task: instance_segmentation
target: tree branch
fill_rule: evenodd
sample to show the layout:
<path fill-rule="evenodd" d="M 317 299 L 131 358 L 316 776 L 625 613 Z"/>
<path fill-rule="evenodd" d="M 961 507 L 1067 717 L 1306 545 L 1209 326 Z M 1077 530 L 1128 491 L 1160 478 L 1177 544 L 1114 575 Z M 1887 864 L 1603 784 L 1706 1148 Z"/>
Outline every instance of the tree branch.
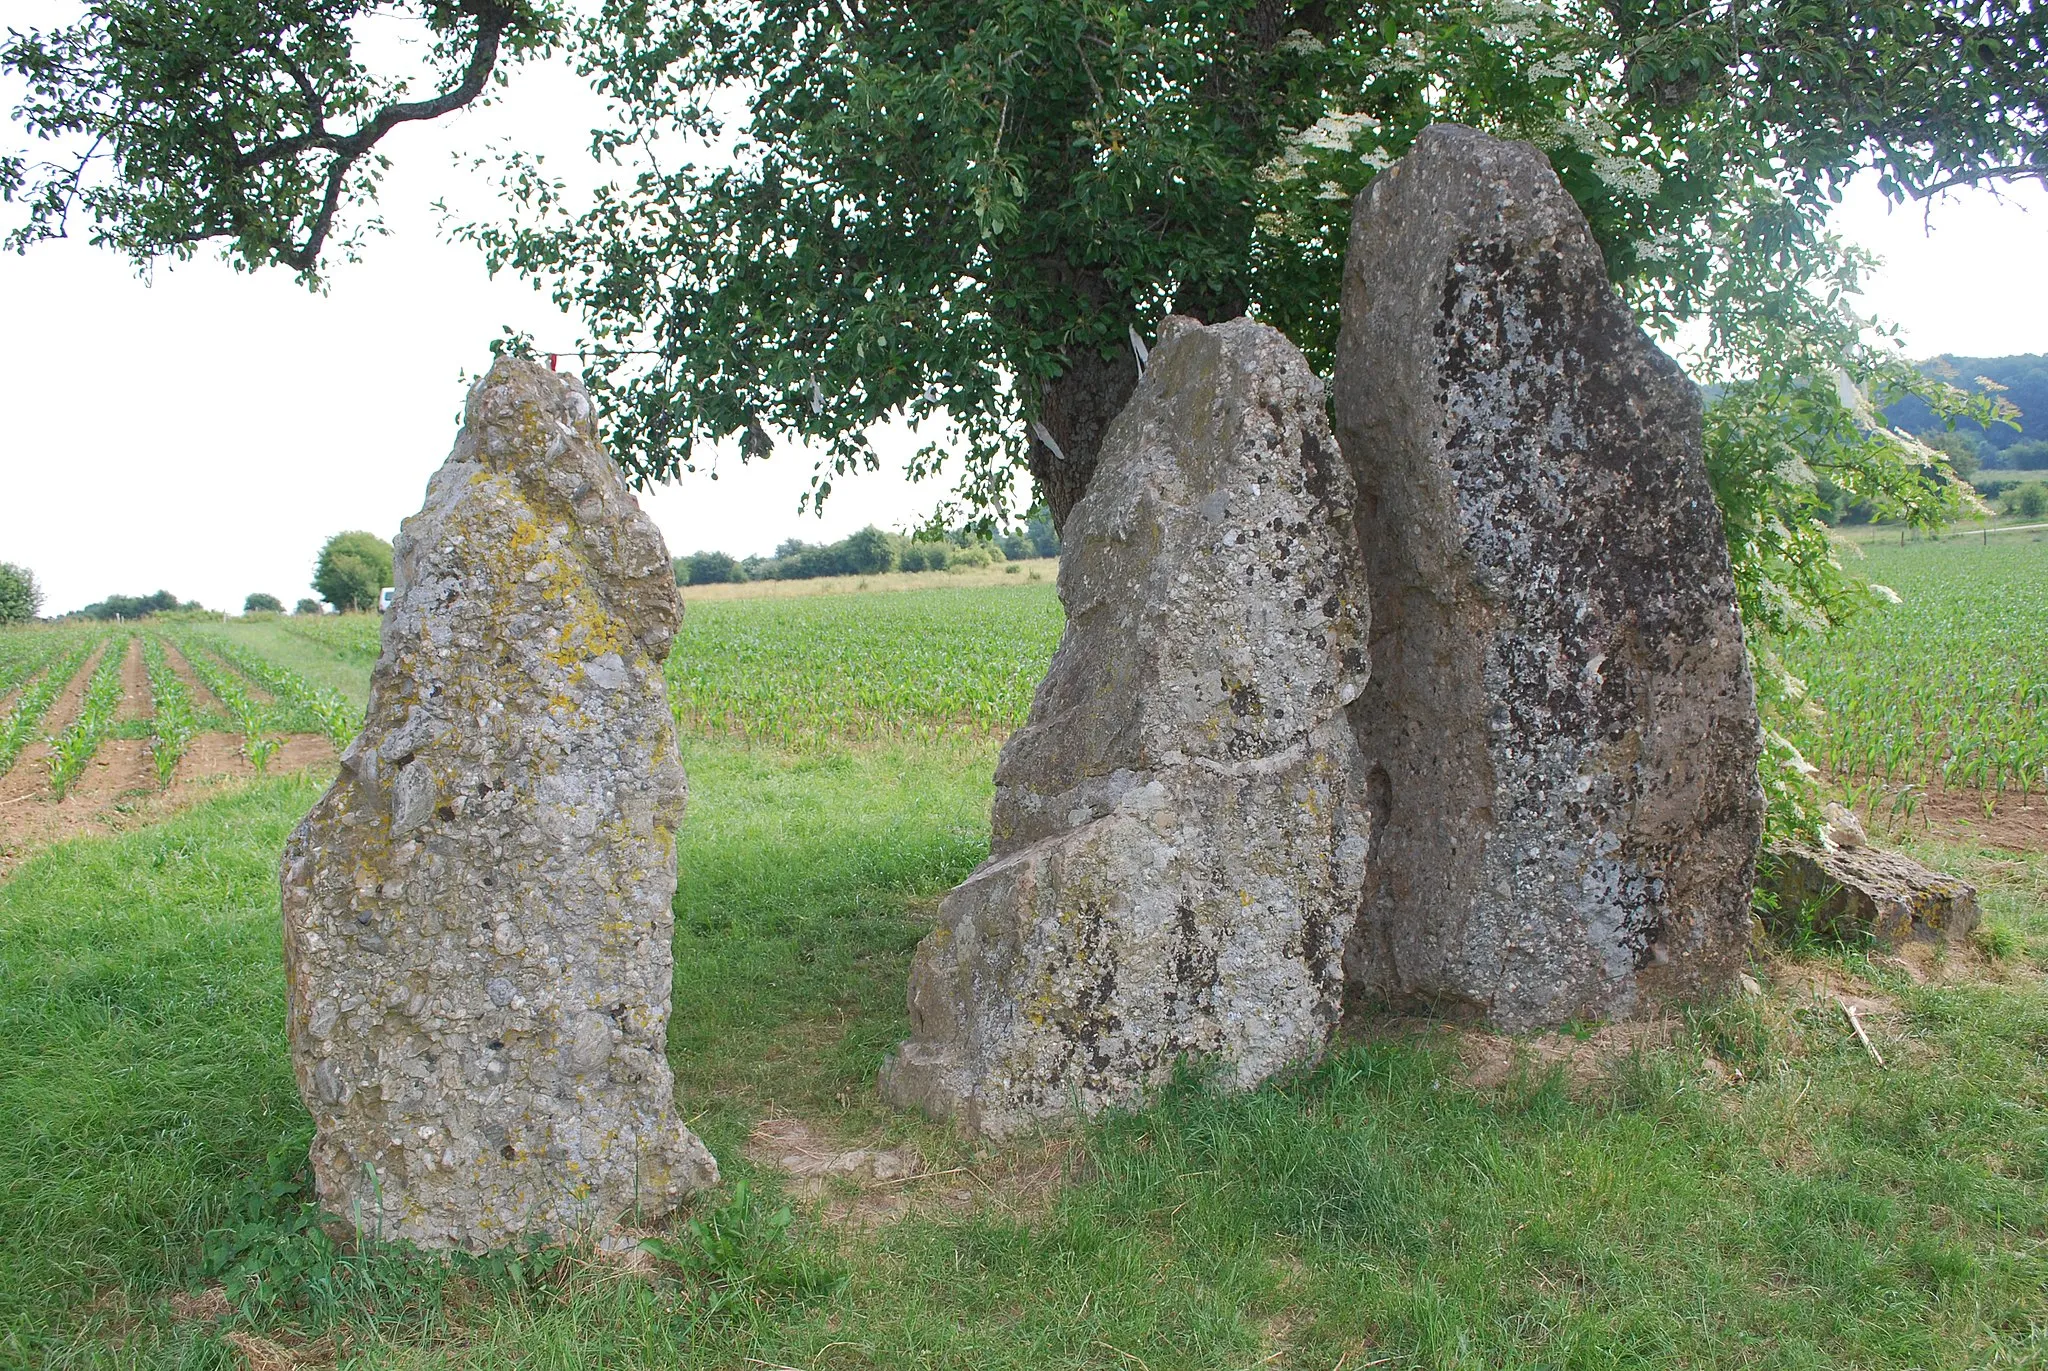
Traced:
<path fill-rule="evenodd" d="M 283 62 L 307 100 L 310 126 L 305 132 L 265 144 L 237 156 L 238 169 L 246 171 L 311 150 L 332 152 L 322 203 L 301 246 L 279 252 L 277 259 L 301 272 L 313 270 L 325 245 L 352 167 L 383 137 L 402 123 L 434 119 L 469 104 L 483 92 L 497 61 L 501 39 L 516 17 L 512 7 L 487 0 L 478 6 L 478 32 L 461 82 L 429 99 L 386 105 L 349 136 L 331 133 L 324 125 L 324 104 L 312 84 L 294 64 Z"/>

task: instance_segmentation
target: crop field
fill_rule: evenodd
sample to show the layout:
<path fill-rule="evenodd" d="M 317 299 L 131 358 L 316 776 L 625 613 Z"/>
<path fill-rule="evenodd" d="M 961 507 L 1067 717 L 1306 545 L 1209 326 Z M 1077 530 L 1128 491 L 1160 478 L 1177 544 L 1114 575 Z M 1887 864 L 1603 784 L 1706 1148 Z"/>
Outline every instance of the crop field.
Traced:
<path fill-rule="evenodd" d="M 1804 642 L 1786 654 L 1787 665 L 1806 682 L 1815 710 L 1798 722 L 1792 739 L 1824 772 L 1871 795 L 1952 788 L 2024 796 L 2048 793 L 2048 541 L 2010 535 L 1982 543 L 1969 538 L 1898 545 L 1872 541 L 1850 565 L 1856 572 L 1897 592 L 1901 604 L 1876 603 L 1824 642 Z"/>
<path fill-rule="evenodd" d="M 992 761 L 1059 640 L 1060 608 L 1049 584 L 1013 577 L 990 585 L 692 602 L 668 672 L 692 789 L 679 847 L 671 1056 L 682 1110 L 718 1157 L 725 1181 L 636 1252 L 533 1251 L 451 1263 L 320 1227 L 302 1167 L 310 1132 L 284 1050 L 277 874 L 282 841 L 332 775 L 335 741 L 355 725 L 378 640 L 375 616 L 123 625 L 0 633 L 0 707 L 35 710 L 0 816 L 141 804 L 136 817 L 35 847 L 0 878 L 0 1367 L 728 1369 L 732 1371 L 1476 1371 L 1480 1368 L 2016 1368 L 2048 1364 L 2048 854 L 1916 840 L 1915 854 L 1969 875 L 1983 890 L 1987 928 L 1977 945 L 1913 967 L 1839 947 L 1772 953 L 1752 965 L 1759 992 L 1630 1032 L 1517 1039 L 1374 1024 L 1346 1034 L 1323 1064 L 1248 1095 L 1215 1094 L 1193 1075 L 1147 1111 L 993 1148 L 882 1106 L 873 1088 L 878 1063 L 906 1031 L 905 970 L 940 896 L 986 856 Z M 2035 727 L 2024 680 L 2040 673 L 2042 546 L 1870 548 L 1867 571 L 1903 597 L 1794 660 L 1827 710 L 1799 741 L 1818 759 L 1911 698 L 1951 751 Z M 151 698 L 129 701 L 61 801 L 50 792 L 48 742 L 79 724 L 108 653 L 133 633 Z M 796 1163 L 887 1147 L 915 1159 L 909 1175 L 817 1174 Z M 1882 1068 L 1856 1039 L 1834 995 L 1859 996 Z"/>

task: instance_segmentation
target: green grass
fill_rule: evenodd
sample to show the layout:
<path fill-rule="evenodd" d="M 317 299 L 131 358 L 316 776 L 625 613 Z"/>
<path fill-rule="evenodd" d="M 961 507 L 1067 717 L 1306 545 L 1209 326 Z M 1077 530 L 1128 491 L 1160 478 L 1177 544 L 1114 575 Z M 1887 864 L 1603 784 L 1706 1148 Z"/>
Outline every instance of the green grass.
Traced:
<path fill-rule="evenodd" d="M 299 631 L 305 621 L 282 617 L 235 620 L 226 623 L 192 626 L 198 633 L 218 638 L 256 654 L 268 662 L 299 675 L 315 687 L 337 693 L 361 710 L 367 704 L 369 667 L 375 663 L 378 615 L 326 616 L 314 623 L 334 622 L 359 633 L 358 625 L 367 626 L 370 647 L 367 658 L 359 661 L 352 653 L 345 654 L 328 645 L 327 638 L 315 641 Z"/>
<path fill-rule="evenodd" d="M 1877 604 L 1825 639 L 1796 644 L 1784 653 L 1787 666 L 1806 681 L 1816 712 L 1792 723 L 1791 738 L 1811 760 L 1835 777 L 1873 791 L 1944 786 L 2038 793 L 2048 788 L 2048 541 L 2011 537 L 1981 545 L 1970 540 L 1869 545 L 1851 569 L 1899 593 L 1901 605 Z"/>
<path fill-rule="evenodd" d="M 942 736 L 985 737 L 1021 724 L 1059 638 L 1063 617 L 1052 585 L 1026 582 L 1013 587 L 906 591 L 888 594 L 721 600 L 690 604 L 667 669 L 672 703 L 686 729 L 802 748 L 826 739 L 926 739 Z"/>
<path fill-rule="evenodd" d="M 1767 994 L 1697 1014 L 1589 1084 L 1526 1067 L 1501 1090 L 1472 1089 L 1446 1036 L 1349 1037 L 1319 1068 L 1244 1097 L 1218 1097 L 1191 1079 L 1145 1113 L 1108 1119 L 1050 1153 L 1069 1177 L 1051 1197 L 1006 1189 L 1001 1176 L 1041 1153 L 980 1150 L 876 1099 L 875 1067 L 906 1029 L 903 978 L 938 897 L 985 853 L 993 736 L 1018 718 L 1059 630 L 1049 587 L 693 604 L 674 668 L 693 794 L 681 839 L 671 1051 L 682 1107 L 719 1156 L 728 1181 L 666 1239 L 678 1262 L 638 1276 L 574 1253 L 446 1264 L 387 1248 L 339 1250 L 310 1227 L 295 1169 L 308 1137 L 283 1048 L 276 863 L 285 835 L 318 791 L 312 778 L 271 777 L 151 829 L 48 849 L 0 886 L 0 1245 L 0 1365 L 229 1367 L 229 1333 L 300 1342 L 349 1367 L 1182 1369 L 1223 1368 L 2021 1367 L 2048 1363 L 2048 859 L 1934 846 L 1915 849 L 1981 885 L 1996 976 L 1927 986 L 1849 953 L 1779 961 Z M 790 1112 L 855 1144 L 913 1144 L 940 1173 L 917 1193 L 966 1187 L 972 1204 L 925 1201 L 896 1223 L 849 1231 L 800 1203 L 786 1232 L 773 1217 L 784 1183 L 740 1150 L 755 1121 Z M 1801 988 L 1814 971 L 1865 977 L 1900 1007 L 1874 1024 L 1890 1065 L 1873 1065 L 1835 1006 Z M 260 1276 L 222 1322 L 176 1318 L 171 1300 L 227 1269 Z M 289 645 L 235 627 L 232 640 L 315 680 Z M 2005 640 L 1962 611 L 1939 619 L 1993 657 Z M 1926 607 L 1909 560 L 1870 570 Z M 1926 636 L 1881 651 L 1956 655 L 1940 636 Z"/>
<path fill-rule="evenodd" d="M 143 832 L 49 850 L 0 888 L 0 1111 L 18 1123 L 0 1138 L 0 1355 L 27 1364 L 226 1365 L 223 1332 L 240 1326 L 281 1340 L 335 1331 L 361 1365 L 972 1367 L 1191 1367 L 1384 1363 L 1391 1366 L 2022 1366 L 2048 1355 L 2048 1003 L 2036 974 L 2048 961 L 2042 860 L 2011 863 L 1994 913 L 2027 973 L 2013 984 L 1923 988 L 1857 961 L 1906 1007 L 1885 1038 L 1891 1069 L 1872 1067 L 1832 1007 L 1787 990 L 1697 1019 L 1590 1091 L 1532 1072 L 1497 1093 L 1467 1089 L 1442 1039 L 1353 1042 L 1305 1077 L 1237 1099 L 1187 1086 L 1144 1115 L 1114 1119 L 1084 1135 L 1077 1177 L 1047 1208 L 936 1210 L 857 1236 L 799 1217 L 793 1249 L 848 1282 L 838 1294 L 799 1297 L 698 1274 L 625 1279 L 591 1263 L 542 1261 L 518 1279 L 384 1253 L 324 1266 L 223 1326 L 175 1321 L 168 1294 L 200 1283 L 202 1235 L 227 1221 L 238 1187 L 271 1175 L 307 1136 L 283 1054 L 275 858 L 315 784 L 280 777 Z M 909 1139 L 949 1166 L 973 1160 L 957 1142 L 874 1101 L 873 1068 L 903 1029 L 902 975 L 933 900 L 985 850 L 987 748 L 879 748 L 796 756 L 705 741 L 691 745 L 692 811 L 683 839 L 672 1050 L 683 1103 L 734 1178 L 776 1191 L 737 1151 L 751 1121 L 773 1107 L 858 1137 Z M 1746 1074 L 1741 1087 L 1716 1085 L 1702 1066 L 1707 1051 Z"/>

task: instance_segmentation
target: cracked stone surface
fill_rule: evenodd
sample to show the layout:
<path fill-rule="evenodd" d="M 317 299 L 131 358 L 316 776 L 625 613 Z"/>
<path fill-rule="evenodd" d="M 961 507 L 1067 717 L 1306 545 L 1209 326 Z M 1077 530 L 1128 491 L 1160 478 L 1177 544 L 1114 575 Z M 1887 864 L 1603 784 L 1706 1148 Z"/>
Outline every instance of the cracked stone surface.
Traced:
<path fill-rule="evenodd" d="M 997 769 L 991 858 L 942 902 L 939 927 L 918 948 L 909 989 L 914 1034 L 882 1071 L 884 1096 L 997 1137 L 1049 1118 L 1135 1103 L 1190 1058 L 1227 1086 L 1245 1088 L 1321 1053 L 1340 1014 L 1343 948 L 1357 910 L 1367 833 L 1356 745 L 1344 712 L 1366 681 L 1367 606 L 1351 542 L 1352 483 L 1328 429 L 1323 389 L 1302 356 L 1279 332 L 1245 319 L 1211 327 L 1170 318 L 1131 403 L 1108 431 L 1092 486 L 1070 515 L 1059 582 L 1068 628 L 1025 726 L 1007 742 Z"/>
<path fill-rule="evenodd" d="M 664 1047 L 670 1007 L 675 841 L 687 794 L 661 672 L 681 615 L 666 547 L 600 447 L 582 383 L 521 360 L 501 359 L 469 394 L 463 432 L 396 542 L 395 604 L 385 617 L 364 733 L 343 753 L 341 775 L 289 840 L 282 873 L 290 1045 L 300 1091 L 317 1124 L 312 1159 L 321 1204 L 368 1232 L 430 1248 L 488 1250 L 529 1236 L 595 1235 L 628 1211 L 655 1217 L 718 1176 L 714 1160 L 678 1116 Z"/>
<path fill-rule="evenodd" d="M 1454 126 L 1433 127 L 1354 204 L 1334 387 L 1337 434 L 1358 485 L 1358 520 L 1371 596 L 1373 677 L 1354 711 L 1377 823 L 1366 903 L 1348 950 L 1348 974 L 1363 992 L 1397 1004 L 1483 1019 L 1508 1030 L 1647 1012 L 1658 1000 L 1712 995 L 1731 985 L 1743 961 L 1763 807 L 1755 771 L 1760 737 L 1725 541 L 1703 461 L 1700 397 L 1688 378 L 1637 327 L 1611 285 L 1587 223 L 1538 150 Z"/>

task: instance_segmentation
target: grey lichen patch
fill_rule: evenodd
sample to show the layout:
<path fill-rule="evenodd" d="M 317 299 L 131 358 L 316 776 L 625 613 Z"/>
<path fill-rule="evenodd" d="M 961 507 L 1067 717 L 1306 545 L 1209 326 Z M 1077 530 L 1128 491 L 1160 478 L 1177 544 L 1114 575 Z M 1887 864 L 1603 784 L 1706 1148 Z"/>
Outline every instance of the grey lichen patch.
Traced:
<path fill-rule="evenodd" d="M 396 543 L 396 601 L 385 620 L 365 730 L 342 756 L 342 774 L 291 838 L 282 871 L 290 1037 L 301 1092 L 317 1124 L 312 1158 L 322 1204 L 371 1232 L 433 1248 L 489 1249 L 532 1235 L 562 1237 L 599 1231 L 627 1212 L 654 1217 L 717 1176 L 714 1160 L 677 1116 L 664 1044 L 670 1003 L 674 839 L 687 796 L 661 673 L 680 615 L 665 546 L 598 445 L 589 399 L 576 380 L 507 358 L 470 392 L 464 431 Z"/>
<path fill-rule="evenodd" d="M 1349 948 L 1350 977 L 1379 999 L 1464 1013 L 1508 1029 L 1643 1012 L 1660 1000 L 1713 994 L 1731 984 L 1743 958 L 1762 806 L 1755 769 L 1760 739 L 1724 534 L 1704 466 L 1698 390 L 1639 330 L 1611 285 L 1584 218 L 1537 149 L 1439 125 L 1363 193 L 1354 208 L 1335 383 L 1337 432 L 1355 477 L 1374 628 L 1373 678 L 1353 713 L 1379 802 L 1367 903 Z"/>
<path fill-rule="evenodd" d="M 1320 1054 L 1339 1016 L 1342 950 L 1356 912 L 1368 834 L 1357 751 L 1344 711 L 1365 684 L 1368 607 L 1356 577 L 1351 482 L 1328 428 L 1321 384 L 1285 337 L 1248 319 L 1208 328 L 1169 319 L 1133 400 L 1107 433 L 1092 486 L 1070 515 L 1059 586 L 1069 626 L 1026 724 L 1007 744 L 998 767 L 991 858 L 944 900 L 939 927 L 918 949 L 909 990 L 914 1035 L 883 1070 L 883 1094 L 993 1136 L 1009 1135 L 1047 1118 L 1135 1102 L 1189 1058 L 1240 1089 Z"/>

